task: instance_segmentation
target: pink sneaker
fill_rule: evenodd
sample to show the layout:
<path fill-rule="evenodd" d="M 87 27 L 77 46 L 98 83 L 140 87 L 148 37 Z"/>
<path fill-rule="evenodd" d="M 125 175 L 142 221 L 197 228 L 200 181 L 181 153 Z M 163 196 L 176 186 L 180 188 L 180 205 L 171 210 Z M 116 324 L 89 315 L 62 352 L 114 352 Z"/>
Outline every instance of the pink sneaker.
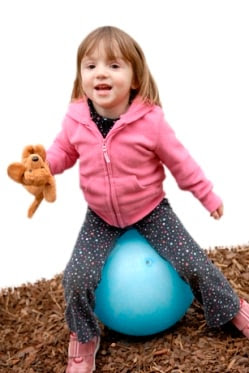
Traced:
<path fill-rule="evenodd" d="M 90 341 L 86 343 L 81 343 L 79 342 L 75 333 L 71 333 L 70 338 L 68 352 L 68 365 L 65 373 L 92 373 L 95 369 L 95 357 L 98 350 L 99 349 L 100 339 L 99 337 L 95 337 Z"/>
<path fill-rule="evenodd" d="M 232 319 L 232 323 L 249 339 L 249 305 L 245 300 L 241 299 L 240 300 L 240 309 L 236 316 Z"/>

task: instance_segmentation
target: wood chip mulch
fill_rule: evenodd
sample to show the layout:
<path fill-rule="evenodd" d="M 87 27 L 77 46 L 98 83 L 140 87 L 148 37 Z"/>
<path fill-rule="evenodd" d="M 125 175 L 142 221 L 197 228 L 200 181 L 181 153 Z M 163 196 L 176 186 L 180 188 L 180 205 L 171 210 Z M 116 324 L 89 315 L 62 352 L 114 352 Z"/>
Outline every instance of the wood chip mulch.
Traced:
<path fill-rule="evenodd" d="M 244 337 L 231 325 L 216 329 L 210 329 L 206 325 L 201 308 L 195 301 L 182 320 L 169 330 L 158 335 L 144 338 L 136 338 L 124 336 L 109 330 L 102 326 L 102 340 L 96 363 L 96 372 L 114 373 L 168 373 L 210 373 L 245 373 L 249 372 L 249 341 Z M 7 373 L 16 372 L 21 373 L 61 373 L 65 372 L 67 357 L 68 331 L 64 321 L 64 307 L 63 292 L 60 274 L 49 280 L 43 280 L 11 289 L 3 289 L 0 293 L 0 373 Z M 208 251 L 208 255 L 223 272 L 241 297 L 249 301 L 249 245 L 235 248 L 218 248 Z"/>

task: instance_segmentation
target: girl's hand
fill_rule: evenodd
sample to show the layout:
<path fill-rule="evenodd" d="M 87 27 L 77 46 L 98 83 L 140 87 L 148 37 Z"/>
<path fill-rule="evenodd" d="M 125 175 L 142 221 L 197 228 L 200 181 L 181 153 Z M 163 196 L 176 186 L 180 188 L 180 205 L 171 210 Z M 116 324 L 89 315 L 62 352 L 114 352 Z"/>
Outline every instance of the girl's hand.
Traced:
<path fill-rule="evenodd" d="M 222 216 L 224 211 L 224 207 L 223 204 L 221 205 L 214 211 L 210 214 L 214 219 L 220 219 Z"/>

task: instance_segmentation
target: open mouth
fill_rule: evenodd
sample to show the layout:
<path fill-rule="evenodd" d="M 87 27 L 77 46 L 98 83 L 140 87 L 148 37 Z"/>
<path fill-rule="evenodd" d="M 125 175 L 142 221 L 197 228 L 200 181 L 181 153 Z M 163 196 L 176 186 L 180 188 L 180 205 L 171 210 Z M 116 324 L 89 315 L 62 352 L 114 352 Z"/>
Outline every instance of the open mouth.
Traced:
<path fill-rule="evenodd" d="M 111 86 L 110 86 L 106 84 L 100 84 L 94 87 L 96 88 L 94 89 L 99 90 L 111 90 Z"/>

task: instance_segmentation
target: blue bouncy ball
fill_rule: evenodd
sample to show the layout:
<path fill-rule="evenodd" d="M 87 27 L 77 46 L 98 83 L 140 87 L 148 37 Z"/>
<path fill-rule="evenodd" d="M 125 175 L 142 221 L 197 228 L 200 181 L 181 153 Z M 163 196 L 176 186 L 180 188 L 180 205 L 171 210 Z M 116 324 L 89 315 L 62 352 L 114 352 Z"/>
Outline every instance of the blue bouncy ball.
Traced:
<path fill-rule="evenodd" d="M 95 292 L 96 298 L 96 302 L 95 311 L 96 315 L 101 322 L 112 330 L 125 334 L 135 336 L 148 336 L 166 330 L 172 326 L 183 317 L 193 300 L 193 295 L 189 286 L 178 274 L 169 262 L 163 259 L 135 229 L 131 229 L 121 236 L 108 258 L 103 268 L 101 280 Z"/>

